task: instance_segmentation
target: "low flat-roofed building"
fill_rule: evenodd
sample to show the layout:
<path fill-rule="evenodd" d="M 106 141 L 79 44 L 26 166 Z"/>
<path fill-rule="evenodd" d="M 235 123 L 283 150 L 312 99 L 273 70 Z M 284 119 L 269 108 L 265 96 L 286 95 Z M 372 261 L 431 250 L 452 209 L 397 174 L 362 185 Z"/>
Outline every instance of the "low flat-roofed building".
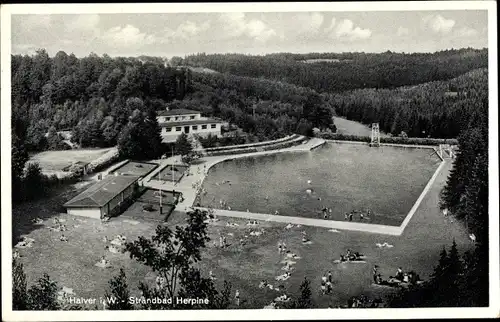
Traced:
<path fill-rule="evenodd" d="M 83 216 L 98 219 L 115 215 L 120 211 L 120 207 L 125 202 L 132 198 L 136 189 L 138 181 L 140 177 L 136 176 L 129 176 L 109 175 L 102 180 L 97 182 L 87 189 L 67 202 L 63 205 L 67 210 L 68 214 Z"/>
<path fill-rule="evenodd" d="M 219 137 L 221 134 L 221 127 L 224 122 L 210 118 L 202 117 L 199 111 L 184 109 L 176 109 L 157 112 L 157 119 L 161 130 L 161 134 L 163 142 L 174 142 L 181 133 L 190 134 L 194 134 L 202 136 L 214 135 Z"/>

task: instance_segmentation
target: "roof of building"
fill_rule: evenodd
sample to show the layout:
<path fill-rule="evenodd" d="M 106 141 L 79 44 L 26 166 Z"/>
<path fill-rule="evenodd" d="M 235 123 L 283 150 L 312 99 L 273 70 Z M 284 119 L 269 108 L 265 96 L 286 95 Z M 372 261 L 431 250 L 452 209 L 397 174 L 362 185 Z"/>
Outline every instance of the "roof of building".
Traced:
<path fill-rule="evenodd" d="M 180 108 L 181 109 L 166 110 L 158 111 L 157 114 L 159 116 L 171 116 L 180 115 L 195 114 L 199 114 L 202 112 L 198 111 L 192 110 Z"/>
<path fill-rule="evenodd" d="M 196 125 L 211 124 L 224 123 L 223 121 L 212 119 L 196 119 L 194 120 L 177 121 L 171 122 L 165 122 L 159 123 L 160 128 L 161 127 L 174 127 L 179 126 Z"/>
<path fill-rule="evenodd" d="M 102 180 L 94 184 L 90 187 L 63 205 L 67 208 L 74 207 L 85 207 L 90 208 L 101 207 L 105 205 L 120 193 L 139 179 L 139 176 L 121 176 L 109 175 Z"/>

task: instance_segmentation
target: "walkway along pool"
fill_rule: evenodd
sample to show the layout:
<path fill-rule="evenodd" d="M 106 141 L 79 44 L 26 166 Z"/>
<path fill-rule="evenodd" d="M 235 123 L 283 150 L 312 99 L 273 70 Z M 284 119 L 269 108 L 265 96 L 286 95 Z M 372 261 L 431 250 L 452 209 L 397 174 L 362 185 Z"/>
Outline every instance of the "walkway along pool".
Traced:
<path fill-rule="evenodd" d="M 432 149 L 420 149 L 388 147 L 371 148 L 365 145 L 338 144 L 328 143 L 310 152 L 296 153 L 282 153 L 224 161 L 210 168 L 209 174 L 203 183 L 203 187 L 208 192 L 195 200 L 203 207 L 221 208 L 220 201 L 226 202 L 232 211 L 273 214 L 277 211 L 280 215 L 318 219 L 324 219 L 322 208 L 331 208 L 328 220 L 345 221 L 344 214 L 353 211 L 359 211 L 365 213 L 369 208 L 373 214 L 361 220 L 358 214 L 353 216 L 353 223 L 400 226 L 410 210 L 422 193 L 441 161 Z"/>

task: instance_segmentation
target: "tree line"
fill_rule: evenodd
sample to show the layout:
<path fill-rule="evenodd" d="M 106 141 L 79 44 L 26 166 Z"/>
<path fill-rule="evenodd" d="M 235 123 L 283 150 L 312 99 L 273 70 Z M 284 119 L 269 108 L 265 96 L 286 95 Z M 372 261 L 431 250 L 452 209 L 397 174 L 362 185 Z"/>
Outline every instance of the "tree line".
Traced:
<path fill-rule="evenodd" d="M 336 114 L 368 125 L 378 121 L 381 131 L 395 135 L 405 132 L 409 137 L 456 138 L 462 130 L 470 127 L 477 123 L 479 118 L 487 112 L 488 91 L 488 70 L 484 68 L 474 70 L 451 80 L 431 82 L 414 86 L 394 89 L 361 89 L 330 95 L 331 105 L 335 107 Z"/>
<path fill-rule="evenodd" d="M 320 92 L 338 92 L 362 88 L 391 88 L 453 78 L 463 74 L 473 69 L 488 67 L 488 49 L 480 49 L 465 48 L 457 50 L 449 50 L 432 53 L 415 53 L 411 54 L 387 52 L 378 54 L 372 53 L 347 53 L 301 54 L 279 53 L 260 56 L 237 54 L 207 54 L 203 53 L 187 56 L 181 63 L 195 67 L 206 67 L 222 73 L 228 73 L 242 76 L 261 77 L 282 81 L 314 89 Z M 320 58 L 338 59 L 338 62 L 305 64 L 302 60 Z"/>
<path fill-rule="evenodd" d="M 12 123 L 15 135 L 24 142 L 28 151 L 40 151 L 50 148 L 58 148 L 55 143 L 51 144 L 46 135 L 50 129 L 55 130 L 74 129 L 72 140 L 84 147 L 103 147 L 116 145 L 121 130 L 126 126 L 133 111 L 137 108 L 165 109 L 165 103 L 177 99 L 183 99 L 191 87 L 191 71 L 184 69 L 167 67 L 160 61 L 143 61 L 137 58 L 112 58 L 107 55 L 100 57 L 94 54 L 79 59 L 60 50 L 52 59 L 42 48 L 32 56 L 12 55 Z M 134 101 L 130 102 L 129 98 L 139 98 L 144 104 L 138 104 Z"/>
<path fill-rule="evenodd" d="M 441 197 L 441 208 L 448 210 L 448 214 L 462 222 L 475 244 L 473 250 L 460 254 L 454 241 L 448 252 L 443 248 L 439 261 L 430 280 L 421 287 L 417 286 L 406 291 L 399 293 L 388 301 L 391 307 L 484 307 L 489 305 L 489 272 L 489 255 L 489 222 L 488 199 L 489 190 L 488 169 L 488 116 L 485 112 L 476 124 L 463 131 L 458 138 L 458 151 Z"/>
<path fill-rule="evenodd" d="M 295 133 L 307 135 L 312 135 L 313 128 L 335 131 L 335 127 L 332 120 L 333 108 L 327 98 L 313 90 L 299 87 L 294 85 L 260 78 L 245 77 L 227 74 L 211 73 L 193 73 L 193 91 L 187 95 L 183 101 L 178 103 L 180 107 L 190 107 L 199 111 L 203 114 L 221 118 L 237 126 L 247 133 L 256 136 L 258 140 L 271 140 Z"/>

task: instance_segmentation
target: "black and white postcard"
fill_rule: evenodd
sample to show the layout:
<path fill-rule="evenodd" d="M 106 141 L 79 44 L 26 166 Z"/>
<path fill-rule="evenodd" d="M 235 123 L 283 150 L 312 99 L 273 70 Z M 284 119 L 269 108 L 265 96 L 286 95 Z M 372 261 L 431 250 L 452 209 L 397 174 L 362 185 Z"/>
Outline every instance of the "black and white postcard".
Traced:
<path fill-rule="evenodd" d="M 267 3 L 59 4 L 1 5 L 2 319 L 6 321 L 198 320 L 455 318 L 499 316 L 498 98 L 496 2 L 490 1 L 425 1 L 419 2 Z"/>

